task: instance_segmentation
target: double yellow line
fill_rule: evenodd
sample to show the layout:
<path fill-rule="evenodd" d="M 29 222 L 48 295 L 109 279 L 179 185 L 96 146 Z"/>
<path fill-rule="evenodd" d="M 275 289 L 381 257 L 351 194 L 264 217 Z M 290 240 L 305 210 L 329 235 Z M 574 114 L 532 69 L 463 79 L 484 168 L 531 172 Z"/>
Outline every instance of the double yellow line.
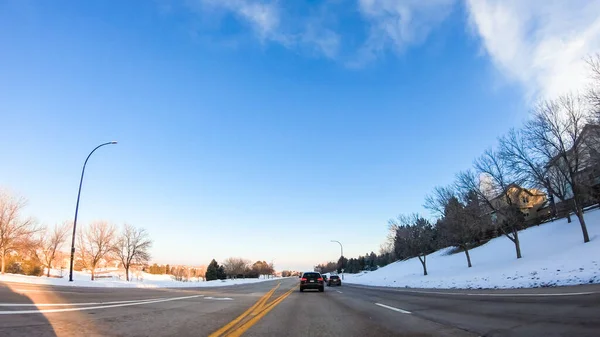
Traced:
<path fill-rule="evenodd" d="M 271 297 L 275 291 L 279 288 L 281 283 L 278 283 L 276 286 L 260 298 L 256 303 L 235 319 L 218 330 L 209 335 L 209 337 L 236 337 L 240 336 L 259 321 L 261 319 L 276 306 L 291 294 L 295 290 L 295 286 L 274 300 L 267 304 L 267 302 Z"/>

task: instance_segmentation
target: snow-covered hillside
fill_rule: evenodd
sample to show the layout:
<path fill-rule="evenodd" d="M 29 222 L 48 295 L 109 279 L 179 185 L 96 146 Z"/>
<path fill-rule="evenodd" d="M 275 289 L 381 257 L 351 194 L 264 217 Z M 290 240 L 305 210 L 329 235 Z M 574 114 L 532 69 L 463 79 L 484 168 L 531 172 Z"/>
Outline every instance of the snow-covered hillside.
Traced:
<path fill-rule="evenodd" d="M 184 282 L 176 281 L 169 275 L 157 275 L 142 273 L 139 278 L 133 276 L 130 282 L 119 279 L 119 275 L 117 271 L 101 274 L 106 278 L 100 278 L 94 281 L 90 281 L 90 274 L 81 272 L 74 272 L 74 282 L 68 282 L 68 274 L 62 278 L 48 278 L 44 276 L 40 277 L 11 274 L 0 275 L 0 282 L 15 282 L 35 284 L 57 285 L 64 286 L 99 287 L 121 287 L 144 288 L 172 288 L 195 287 L 212 287 L 236 285 L 268 281 L 266 278 L 254 279 L 218 280 L 205 282 L 201 281 L 197 281 Z M 51 274 L 60 274 L 57 270 Z"/>
<path fill-rule="evenodd" d="M 570 224 L 564 218 L 519 232 L 523 259 L 516 259 L 514 244 L 505 237 L 500 237 L 470 251 L 473 267 L 468 269 L 464 253 L 448 255 L 449 248 L 443 249 L 427 256 L 428 276 L 424 276 L 421 264 L 417 258 L 391 264 L 376 271 L 345 276 L 346 283 L 380 286 L 428 288 L 503 288 L 536 287 L 600 283 L 600 210 L 586 212 L 585 216 L 591 241 L 584 244 L 579 222 L 575 216 Z"/>

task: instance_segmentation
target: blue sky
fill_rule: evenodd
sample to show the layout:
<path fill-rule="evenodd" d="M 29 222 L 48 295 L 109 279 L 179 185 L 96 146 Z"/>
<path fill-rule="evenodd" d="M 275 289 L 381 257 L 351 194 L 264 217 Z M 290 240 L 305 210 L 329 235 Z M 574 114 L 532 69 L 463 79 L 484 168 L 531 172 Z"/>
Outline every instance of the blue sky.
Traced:
<path fill-rule="evenodd" d="M 521 125 L 531 101 L 583 85 L 581 58 L 599 49 L 597 16 L 598 1 L 587 1 L 576 7 L 550 1 L 544 9 L 518 2 L 437 0 L 432 2 L 380 0 L 281 1 L 203 0 L 109 1 L 54 1 L 9 0 L 0 2 L 0 122 L 1 144 L 0 185 L 30 199 L 26 212 L 47 225 L 72 220 L 81 166 L 89 151 L 104 141 L 117 140 L 120 144 L 100 149 L 89 161 L 82 194 L 80 225 L 100 218 L 119 224 L 126 222 L 148 229 L 154 239 L 153 259 L 160 263 L 202 264 L 232 256 L 273 261 L 278 269 L 306 269 L 320 262 L 337 259 L 340 249 L 331 239 L 342 241 L 347 257 L 378 250 L 387 233 L 387 220 L 401 213 L 421 211 L 424 196 L 435 186 L 452 182 L 455 172 L 469 167 L 473 159 L 511 127 Z"/>

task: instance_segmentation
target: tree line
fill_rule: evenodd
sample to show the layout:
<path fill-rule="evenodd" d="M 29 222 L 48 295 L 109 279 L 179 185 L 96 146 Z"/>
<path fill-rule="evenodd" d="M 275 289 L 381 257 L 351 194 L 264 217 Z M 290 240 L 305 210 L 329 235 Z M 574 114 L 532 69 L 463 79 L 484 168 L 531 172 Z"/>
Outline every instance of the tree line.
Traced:
<path fill-rule="evenodd" d="M 128 224 L 118 227 L 106 221 L 95 221 L 77 230 L 74 270 L 88 270 L 93 281 L 96 277 L 97 268 L 109 265 L 120 266 L 125 270 L 126 281 L 130 281 L 130 269 L 135 265 L 139 270 L 153 274 L 168 274 L 178 281 L 188 281 L 192 278 L 210 280 L 230 278 L 257 278 L 261 276 L 273 276 L 275 272 L 273 264 L 262 261 L 252 262 L 246 259 L 233 257 L 226 259 L 221 266 L 213 259 L 207 267 L 195 267 L 148 264 L 151 258 L 150 251 L 153 242 L 145 229 Z M 22 212 L 27 200 L 0 189 L 0 273 L 14 273 L 41 276 L 45 268 L 47 277 L 51 276 L 50 270 L 60 265 L 64 270 L 64 262 L 70 256 L 63 251 L 73 228 L 72 223 L 67 222 L 53 226 L 42 226 L 31 218 L 23 216 Z"/>
<path fill-rule="evenodd" d="M 72 223 L 68 222 L 51 226 L 42 226 L 31 218 L 23 216 L 22 211 L 26 204 L 26 199 L 14 195 L 5 190 L 0 190 L 0 273 L 17 273 L 41 276 L 45 268 L 48 278 L 52 268 L 56 266 L 58 260 L 64 260 L 70 256 L 62 251 L 72 229 Z M 91 279 L 94 280 L 96 270 L 99 266 L 108 262 L 116 261 L 124 268 L 127 281 L 129 281 L 129 270 L 134 265 L 145 265 L 149 261 L 152 242 L 146 230 L 129 224 L 125 224 L 119 228 L 105 221 L 95 221 L 79 230 L 76 242 L 76 253 L 75 268 L 80 270 L 84 268 L 91 272 Z"/>
<path fill-rule="evenodd" d="M 474 160 L 472 167 L 456 174 L 455 179 L 446 186 L 437 187 L 425 198 L 424 207 L 433 213 L 433 221 L 418 213 L 401 215 L 389 221 L 389 233 L 380 255 L 389 254 L 394 261 L 417 257 L 423 266 L 423 275 L 427 275 L 427 255 L 440 248 L 456 247 L 455 252 L 464 252 L 467 267 L 473 267 L 469 250 L 499 236 L 505 236 L 513 243 L 516 259 L 522 258 L 519 230 L 553 219 L 564 217 L 571 223 L 571 213 L 578 219 L 584 244 L 590 240 L 585 219 L 585 208 L 600 202 L 600 53 L 586 59 L 590 72 L 591 85 L 584 93 L 569 93 L 553 99 L 543 100 L 534 105 L 522 127 L 512 129 L 498 139 L 496 146 L 489 148 L 480 156 Z M 543 195 L 548 197 L 548 205 L 529 215 L 530 209 L 522 206 L 530 203 L 529 198 L 537 198 Z M 347 272 L 365 270 L 363 265 L 342 257 L 334 267 L 339 271 L 341 265 L 347 265 Z M 316 267 L 330 270 L 334 266 L 330 263 Z"/>
<path fill-rule="evenodd" d="M 275 272 L 273 264 L 265 261 L 257 261 L 253 263 L 247 259 L 236 257 L 231 257 L 224 260 L 223 265 L 219 265 L 216 260 L 213 259 L 207 267 L 206 276 L 206 281 L 229 278 L 231 279 L 244 278 L 258 278 L 261 276 L 265 276 L 269 277 L 273 276 Z"/>
<path fill-rule="evenodd" d="M 382 250 L 381 254 L 376 254 L 373 252 L 362 255 L 357 258 L 351 258 L 349 259 L 343 256 L 340 257 L 337 262 L 332 261 L 315 265 L 313 270 L 323 273 L 341 273 L 342 269 L 347 273 L 357 273 L 363 271 L 373 271 L 390 263 L 394 262 L 392 254 Z"/>

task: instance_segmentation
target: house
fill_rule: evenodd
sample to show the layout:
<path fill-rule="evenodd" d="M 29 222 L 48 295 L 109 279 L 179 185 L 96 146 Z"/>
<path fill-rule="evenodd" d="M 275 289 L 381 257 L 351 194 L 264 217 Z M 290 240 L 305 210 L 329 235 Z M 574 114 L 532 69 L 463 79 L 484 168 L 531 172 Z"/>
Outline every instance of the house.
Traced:
<path fill-rule="evenodd" d="M 575 183 L 584 188 L 585 196 L 583 201 L 585 205 L 596 203 L 600 200 L 600 125 L 592 124 L 587 124 L 583 129 L 573 145 L 566 153 L 566 155 L 557 155 L 549 161 L 545 168 L 549 171 L 554 169 L 558 172 L 568 173 L 569 167 L 575 171 L 573 179 Z M 570 177 L 566 177 L 567 182 L 565 185 L 565 200 L 573 199 Z M 567 166 L 567 159 L 569 164 Z"/>
<path fill-rule="evenodd" d="M 547 212 L 544 207 L 546 205 L 547 199 L 546 194 L 540 190 L 524 188 L 516 184 L 510 184 L 507 188 L 506 193 L 498 196 L 490 201 L 494 209 L 501 209 L 511 205 L 517 208 L 523 213 L 525 221 L 534 220 Z M 494 212 L 492 212 L 492 220 L 497 221 L 503 216 Z"/>

